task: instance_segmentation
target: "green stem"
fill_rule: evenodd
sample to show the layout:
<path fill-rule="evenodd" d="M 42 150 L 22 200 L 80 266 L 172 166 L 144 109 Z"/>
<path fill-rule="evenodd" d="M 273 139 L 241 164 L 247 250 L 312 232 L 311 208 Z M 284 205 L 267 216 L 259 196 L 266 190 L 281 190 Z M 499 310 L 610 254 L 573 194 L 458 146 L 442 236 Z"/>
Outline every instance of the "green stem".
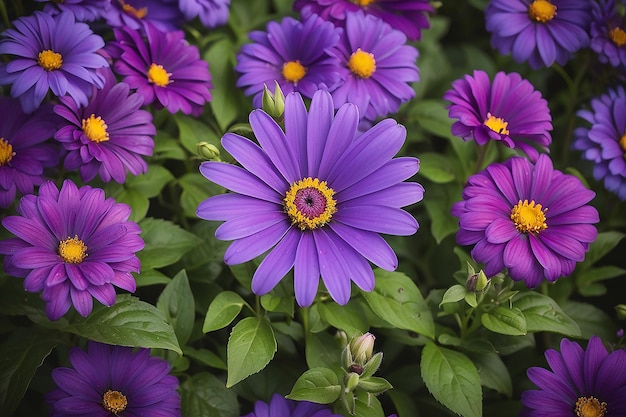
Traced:
<path fill-rule="evenodd" d="M 2 19 L 6 28 L 10 28 L 11 26 L 6 6 L 4 3 L 4 0 L 0 0 L 0 14 L 2 15 Z"/>

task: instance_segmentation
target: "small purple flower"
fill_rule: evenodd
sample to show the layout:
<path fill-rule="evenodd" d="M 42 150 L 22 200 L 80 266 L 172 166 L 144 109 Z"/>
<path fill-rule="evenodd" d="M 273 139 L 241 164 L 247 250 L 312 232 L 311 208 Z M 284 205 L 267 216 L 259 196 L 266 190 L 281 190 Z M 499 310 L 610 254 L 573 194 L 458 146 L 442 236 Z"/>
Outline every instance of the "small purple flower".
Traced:
<path fill-rule="evenodd" d="M 57 140 L 62 143 L 68 153 L 65 158 L 64 165 L 67 170 L 80 169 L 81 179 L 85 182 L 91 181 L 98 174 L 106 183 L 111 179 L 121 184 L 125 181 L 127 170 L 135 176 L 146 172 L 148 166 L 141 155 L 152 155 L 154 144 L 152 137 L 156 134 L 156 129 L 152 123 L 152 116 L 150 112 L 140 109 L 144 99 L 137 93 L 130 94 L 129 86 L 123 82 L 117 83 L 111 70 L 107 69 L 104 76 L 106 81 L 102 90 L 95 91 L 87 107 L 79 107 L 71 100 L 62 97 L 59 104 L 54 107 L 54 111 L 63 118 L 65 123 L 54 135 Z"/>
<path fill-rule="evenodd" d="M 319 88 L 331 88 L 337 85 L 341 80 L 339 76 L 339 61 L 326 52 L 339 41 L 339 30 L 316 15 L 313 15 L 301 22 L 291 17 L 286 17 L 279 23 L 270 21 L 267 26 L 267 32 L 255 31 L 248 34 L 253 43 L 244 45 L 237 59 L 236 70 L 242 74 L 237 83 L 237 87 L 245 87 L 245 95 L 254 95 L 254 107 L 260 107 L 264 84 L 273 89 L 274 81 L 278 82 L 284 94 L 296 91 L 310 99 Z"/>
<path fill-rule="evenodd" d="M 309 306 L 316 297 L 320 275 L 331 297 L 340 304 L 346 304 L 350 297 L 352 280 L 362 291 L 372 291 L 375 283 L 372 269 L 368 261 L 386 270 L 395 270 L 398 260 L 392 249 L 379 234 L 410 235 L 417 231 L 418 225 L 414 217 L 400 208 L 422 200 L 423 188 L 418 183 L 403 183 L 419 170 L 419 162 L 415 157 L 393 158 L 403 145 L 406 134 L 405 128 L 390 119 L 383 120 L 357 138 L 358 111 L 353 104 L 345 104 L 335 115 L 330 94 L 324 90 L 319 90 L 313 97 L 308 115 L 302 97 L 297 93 L 287 94 L 285 106 L 285 133 L 265 111 L 255 110 L 250 115 L 250 123 L 260 145 L 236 134 L 228 133 L 222 138 L 222 145 L 243 167 L 212 161 L 202 163 L 200 171 L 208 179 L 233 192 L 208 198 L 198 206 L 197 215 L 203 219 L 225 221 L 216 231 L 216 239 L 233 241 L 225 252 L 224 261 L 230 265 L 244 263 L 270 250 L 253 275 L 252 292 L 260 295 L 269 293 L 293 267 L 296 300 L 300 306 Z"/>
<path fill-rule="evenodd" d="M 228 22 L 230 0 L 178 0 L 179 8 L 187 20 L 191 20 L 197 16 L 203 25 L 208 28 L 214 28 L 223 25 Z"/>
<path fill-rule="evenodd" d="M 42 292 L 42 297 L 46 304 L 46 314 L 52 320 L 57 320 L 67 312 L 72 304 L 81 316 L 88 316 L 92 310 L 92 297 L 108 307 L 116 302 L 115 286 L 131 292 L 135 292 L 136 284 L 131 272 L 140 272 L 140 263 L 135 253 L 143 248 L 144 243 L 140 236 L 141 230 L 137 224 L 127 220 L 132 210 L 128 205 L 115 202 L 112 198 L 105 199 L 104 190 L 87 186 L 79 188 L 70 180 L 65 180 L 60 191 L 50 180 L 39 187 L 39 195 L 27 195 L 22 198 L 17 208 L 18 216 L 7 216 L 2 221 L 3 226 L 17 237 L 0 241 L 0 254 L 4 255 L 4 269 L 7 274 L 18 277 L 25 277 L 24 288 L 30 292 Z"/>
<path fill-rule="evenodd" d="M 128 27 L 114 29 L 116 41 L 111 46 L 112 54 L 115 59 L 114 69 L 132 89 L 136 89 L 144 100 L 144 105 L 154 104 L 157 108 L 166 108 L 172 114 L 180 111 L 185 114 L 198 115 L 202 113 L 204 104 L 212 99 L 210 91 L 212 86 L 208 63 L 200 58 L 197 46 L 188 44 L 183 31 L 162 32 L 146 21 L 145 26 L 146 38 L 142 37 L 141 33 Z"/>
<path fill-rule="evenodd" d="M 590 28 L 591 41 L 590 46 L 597 54 L 600 62 L 607 63 L 614 67 L 624 71 L 626 70 L 626 33 L 624 29 L 626 28 L 626 19 L 624 15 L 618 11 L 615 0 L 602 0 L 593 3 L 592 7 L 593 17 Z"/>
<path fill-rule="evenodd" d="M 67 11 L 74 14 L 76 21 L 83 22 L 92 22 L 104 16 L 105 12 L 110 6 L 112 0 L 36 0 L 34 1 L 46 3 L 44 7 L 44 12 L 54 15 Z"/>
<path fill-rule="evenodd" d="M 421 39 L 421 30 L 429 27 L 428 15 L 436 11 L 429 0 L 296 0 L 294 4 L 294 10 L 301 12 L 304 17 L 316 13 L 325 19 L 334 22 L 337 26 L 342 26 L 347 14 L 361 10 L 365 13 L 379 17 L 393 28 L 402 32 L 411 40 Z"/>
<path fill-rule="evenodd" d="M 99 88 L 103 87 L 103 80 L 98 74 L 96 69 L 108 66 L 107 60 L 97 52 L 104 46 L 104 41 L 100 36 L 93 33 L 87 24 L 76 22 L 73 13 L 65 12 L 55 16 L 37 11 L 32 15 L 20 18 L 13 22 L 15 29 L 8 29 L 2 33 L 4 39 L 0 40 L 0 54 L 7 54 L 15 56 L 11 61 L 0 66 L 0 85 L 12 84 L 11 95 L 19 99 L 25 112 L 31 113 L 39 106 L 50 89 L 58 98 L 68 94 L 80 105 L 86 105 L 93 86 Z"/>
<path fill-rule="evenodd" d="M 159 30 L 165 32 L 179 30 L 184 20 L 182 13 L 179 8 L 177 1 L 159 0 L 111 0 L 111 5 L 106 11 L 104 18 L 109 25 L 118 28 L 125 28 L 138 30 L 142 29 L 147 22 L 153 25 Z"/>
<path fill-rule="evenodd" d="M 419 73 L 416 64 L 418 53 L 416 48 L 406 44 L 406 37 L 402 32 L 395 30 L 379 18 L 359 11 L 355 13 L 347 13 L 344 35 L 336 47 L 330 52 L 340 60 L 340 73 L 344 81 L 335 89 L 331 90 L 336 109 L 346 102 L 357 104 L 361 118 L 371 120 L 397 112 L 401 104 L 413 98 L 415 93 L 410 83 L 419 81 Z"/>
<path fill-rule="evenodd" d="M 537 148 L 547 152 L 551 141 L 550 131 L 552 130 L 551 116 L 546 100 L 542 98 L 541 93 L 535 90 L 531 83 L 516 73 L 506 74 L 502 72 L 497 73 L 492 83 L 485 71 L 475 70 L 473 76 L 467 75 L 453 82 L 452 88 L 442 97 L 452 103 L 448 106 L 450 118 L 458 119 L 452 126 L 451 133 L 467 141 L 474 139 L 481 146 L 492 140 L 500 141 L 510 148 L 517 148 L 527 154 L 532 161 L 536 161 L 539 155 Z"/>
<path fill-rule="evenodd" d="M 583 261 L 590 244 L 597 237 L 597 230 L 593 225 L 599 221 L 598 211 L 592 206 L 587 204 L 596 195 L 593 191 L 586 189 L 579 179 L 554 169 L 552 162 L 546 154 L 541 154 L 534 165 L 523 157 L 514 157 L 503 163 L 494 163 L 481 172 L 470 177 L 463 193 L 463 200 L 452 205 L 452 214 L 459 218 L 459 230 L 455 239 L 461 245 L 474 245 L 471 254 L 474 260 L 485 264 L 484 273 L 490 277 L 507 268 L 509 276 L 516 281 L 523 280 L 529 288 L 534 288 L 545 279 L 552 282 L 563 276 L 571 274 L 577 262 Z"/>
<path fill-rule="evenodd" d="M 51 405 L 50 417 L 86 416 L 95 417 L 181 417 L 180 405 L 181 399 L 177 390 L 179 383 L 175 376 L 169 375 L 170 369 L 168 362 L 158 357 L 150 355 L 150 349 L 108 345 L 90 341 L 86 352 L 75 346 L 69 351 L 69 361 L 73 367 L 60 367 L 52 370 L 52 378 L 57 387 L 46 396 L 46 402 Z"/>
<path fill-rule="evenodd" d="M 591 0 L 491 0 L 485 11 L 486 28 L 491 34 L 491 45 L 503 55 L 512 54 L 514 60 L 519 63 L 528 62 L 532 69 L 551 66 L 555 62 L 562 66 L 570 59 L 573 53 L 587 46 L 589 42 L 588 32 L 591 14 Z"/>
<path fill-rule="evenodd" d="M 574 149 L 583 151 L 582 157 L 593 162 L 593 175 L 596 180 L 603 181 L 606 189 L 617 194 L 621 200 L 626 200 L 626 161 L 624 157 L 626 153 L 626 94 L 623 87 L 619 86 L 615 89 L 611 89 L 606 93 L 591 100 L 591 110 L 580 110 L 577 115 L 591 124 L 591 127 L 578 127 L 574 132 L 576 139 L 573 144 Z"/>
<path fill-rule="evenodd" d="M 586 351 L 577 343 L 564 338 L 560 344 L 560 352 L 551 348 L 544 353 L 550 370 L 539 367 L 531 367 L 527 372 L 529 378 L 539 389 L 529 390 L 522 393 L 521 398 L 524 407 L 519 416 L 526 417 L 560 416 L 583 417 L 620 417 L 626 415 L 626 351 L 620 349 L 609 353 L 598 336 L 594 336 L 589 340 Z"/>
<path fill-rule="evenodd" d="M 331 409 L 324 405 L 305 401 L 298 401 L 288 400 L 278 394 L 274 394 L 269 403 L 258 401 L 254 403 L 254 411 L 241 417 L 341 417 L 341 415 L 333 413 Z"/>

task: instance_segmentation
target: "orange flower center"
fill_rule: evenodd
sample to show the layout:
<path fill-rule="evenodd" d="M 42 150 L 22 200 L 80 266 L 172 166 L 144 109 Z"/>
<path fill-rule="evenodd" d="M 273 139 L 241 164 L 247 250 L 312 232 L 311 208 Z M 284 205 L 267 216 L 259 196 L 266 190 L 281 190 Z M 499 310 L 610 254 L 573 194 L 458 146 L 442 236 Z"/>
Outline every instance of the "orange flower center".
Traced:
<path fill-rule="evenodd" d="M 11 144 L 3 138 L 0 138 L 0 166 L 2 166 L 7 165 L 12 159 L 14 155 L 15 157 L 15 152 L 13 152 L 13 148 Z"/>
<path fill-rule="evenodd" d="M 109 412 L 116 415 L 121 412 L 125 410 L 128 404 L 127 398 L 122 393 L 118 391 L 108 390 L 103 396 L 102 406 Z"/>
<path fill-rule="evenodd" d="M 529 14 L 532 19 L 538 22 L 545 23 L 553 19 L 556 14 L 557 7 L 551 3 L 547 0 L 534 0 L 529 7 Z"/>
<path fill-rule="evenodd" d="M 148 9 L 147 7 L 143 7 L 138 9 L 129 4 L 122 0 L 118 0 L 124 12 L 129 15 L 133 16 L 139 19 L 141 19 L 145 17 L 148 13 Z"/>
<path fill-rule="evenodd" d="M 302 79 L 306 74 L 306 68 L 301 64 L 299 60 L 289 61 L 284 64 L 282 70 L 282 74 L 285 79 L 290 82 L 295 83 Z"/>
<path fill-rule="evenodd" d="M 606 407 L 607 403 L 605 402 L 601 402 L 597 399 L 592 396 L 590 397 L 581 397 L 576 401 L 575 408 L 575 412 L 577 417 L 604 417 L 607 411 Z"/>
<path fill-rule="evenodd" d="M 508 122 L 504 121 L 504 119 L 495 117 L 490 113 L 487 113 L 487 118 L 483 124 L 495 132 L 501 134 L 508 135 L 509 133 L 508 126 Z"/>
<path fill-rule="evenodd" d="M 61 68 L 63 62 L 61 54 L 50 50 L 44 50 L 38 53 L 38 65 L 45 69 L 47 71 L 57 70 L 57 69 Z"/>
<path fill-rule="evenodd" d="M 367 6 L 372 3 L 376 1 L 377 0 L 354 0 L 355 4 L 356 4 L 363 7 Z"/>
<path fill-rule="evenodd" d="M 169 78 L 172 74 L 167 72 L 162 65 L 158 65 L 154 63 L 152 63 L 148 71 L 148 78 L 149 82 L 157 85 L 163 87 L 167 85 L 171 82 Z"/>
<path fill-rule="evenodd" d="M 361 78 L 367 78 L 371 77 L 376 70 L 376 62 L 373 54 L 362 50 L 359 47 L 351 56 L 348 62 L 348 67 L 352 73 L 356 75 Z"/>
<path fill-rule="evenodd" d="M 626 32 L 620 28 L 619 27 L 613 29 L 609 32 L 609 36 L 614 43 L 619 47 L 621 47 L 626 44 Z"/>
<path fill-rule="evenodd" d="M 536 204 L 533 199 L 529 204 L 528 200 L 520 201 L 512 208 L 510 216 L 518 230 L 523 233 L 537 233 L 547 228 L 545 213 L 548 209 L 543 209 L 541 204 Z"/>

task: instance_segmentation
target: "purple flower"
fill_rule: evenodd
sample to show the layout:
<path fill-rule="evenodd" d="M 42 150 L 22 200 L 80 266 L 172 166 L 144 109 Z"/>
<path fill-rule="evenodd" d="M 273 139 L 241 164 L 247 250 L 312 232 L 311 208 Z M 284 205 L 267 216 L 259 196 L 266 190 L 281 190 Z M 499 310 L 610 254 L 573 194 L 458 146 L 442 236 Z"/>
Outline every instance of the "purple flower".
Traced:
<path fill-rule="evenodd" d="M 360 11 L 356 13 L 347 13 L 344 36 L 330 54 L 337 56 L 341 64 L 340 72 L 344 82 L 331 91 L 336 108 L 347 102 L 356 104 L 362 118 L 372 120 L 398 111 L 400 104 L 414 97 L 415 93 L 410 83 L 418 81 L 419 75 L 416 63 L 418 52 L 413 46 L 407 45 L 405 36 L 375 16 L 368 15 Z"/>
<path fill-rule="evenodd" d="M 191 20 L 197 16 L 203 25 L 208 28 L 214 28 L 222 25 L 228 22 L 230 0 L 178 0 L 179 8 L 187 20 Z"/>
<path fill-rule="evenodd" d="M 139 272 L 140 263 L 135 253 L 143 248 L 144 244 L 140 236 L 141 230 L 137 224 L 127 220 L 132 210 L 128 205 L 116 203 L 112 198 L 105 199 L 104 190 L 87 186 L 79 188 L 70 180 L 65 180 L 60 191 L 50 180 L 39 187 L 39 196 L 29 195 L 22 198 L 17 209 L 19 216 L 7 216 L 2 221 L 3 226 L 17 237 L 0 241 L 0 254 L 4 254 L 4 269 L 7 274 L 18 277 L 25 277 L 24 288 L 30 292 L 42 292 L 42 297 L 46 304 L 46 314 L 52 320 L 57 320 L 67 312 L 72 304 L 81 316 L 88 316 L 92 310 L 92 296 L 106 306 L 113 305 L 117 299 L 113 285 L 131 292 L 135 292 L 136 284 L 131 272 Z"/>
<path fill-rule="evenodd" d="M 421 39 L 421 30 L 429 27 L 428 14 L 436 11 L 429 0 L 295 0 L 294 9 L 301 12 L 304 17 L 313 13 L 317 14 L 341 27 L 347 14 L 361 10 L 368 14 L 381 18 L 393 28 L 402 32 L 411 40 Z"/>
<path fill-rule="evenodd" d="M 44 168 L 55 167 L 59 159 L 58 151 L 52 143 L 47 143 L 54 133 L 58 120 L 52 111 L 52 105 L 45 104 L 32 114 L 25 114 L 17 100 L 10 97 L 0 96 L 0 112 L 3 118 L 0 128 L 0 207 L 5 208 L 10 206 L 15 200 L 17 191 L 24 195 L 33 192 L 35 185 L 40 185 L 44 180 Z"/>
<path fill-rule="evenodd" d="M 582 157 L 593 162 L 593 175 L 596 180 L 600 181 L 604 180 L 604 185 L 606 189 L 617 194 L 621 200 L 626 200 L 626 162 L 624 156 L 626 152 L 626 94 L 623 87 L 619 86 L 615 89 L 611 89 L 606 93 L 591 100 L 591 110 L 580 110 L 577 115 L 590 123 L 591 127 L 578 127 L 574 132 L 576 139 L 573 145 L 575 149 L 583 151 Z"/>
<path fill-rule="evenodd" d="M 50 417 L 86 416 L 95 417 L 180 417 L 180 396 L 177 390 L 179 383 L 177 378 L 169 374 L 170 368 L 168 362 L 158 357 L 150 356 L 150 349 L 113 346 L 90 341 L 86 352 L 75 346 L 69 351 L 69 360 L 72 367 L 60 367 L 52 370 L 52 378 L 57 387 L 46 396 L 46 402 L 51 405 Z"/>
<path fill-rule="evenodd" d="M 316 15 L 313 15 L 301 22 L 287 16 L 279 23 L 270 21 L 267 26 L 267 32 L 257 31 L 250 32 L 249 37 L 254 43 L 244 45 L 238 57 L 235 69 L 242 74 L 237 83 L 237 87 L 245 87 L 245 95 L 254 95 L 254 107 L 261 107 L 261 101 L 264 85 L 273 88 L 276 79 L 285 95 L 295 91 L 310 99 L 319 88 L 332 88 L 340 82 L 338 60 L 328 55 L 327 51 L 339 41 L 339 30 Z"/>
<path fill-rule="evenodd" d="M 512 54 L 514 60 L 520 63 L 528 62 L 532 69 L 551 66 L 555 61 L 562 66 L 570 59 L 573 53 L 587 46 L 589 42 L 588 30 L 591 16 L 590 10 L 592 6 L 590 0 L 491 0 L 485 11 L 486 28 L 491 34 L 491 45 L 502 54 Z"/>
<path fill-rule="evenodd" d="M 159 30 L 165 32 L 174 31 L 181 28 L 184 18 L 178 6 L 178 1 L 158 0 L 111 0 L 111 7 L 107 8 L 104 18 L 109 25 L 118 28 L 125 28 L 137 30 L 143 29 L 145 23 L 149 23 L 155 26 Z"/>
<path fill-rule="evenodd" d="M 107 69 L 104 76 L 106 81 L 102 90 L 95 91 L 87 107 L 79 107 L 71 100 L 62 97 L 59 104 L 54 107 L 54 111 L 63 118 L 65 123 L 54 136 L 63 145 L 68 152 L 64 162 L 65 168 L 71 170 L 80 169 L 81 178 L 85 183 L 91 180 L 98 174 L 106 182 L 112 180 L 123 184 L 128 170 L 135 176 L 146 172 L 148 166 L 141 155 L 152 155 L 154 144 L 152 137 L 157 133 L 152 121 L 151 112 L 140 110 L 144 99 L 137 93 L 129 94 L 129 86 L 123 82 L 117 83 L 111 70 Z"/>
<path fill-rule="evenodd" d="M 74 14 L 67 12 L 54 16 L 37 11 L 32 15 L 20 18 L 13 22 L 15 29 L 7 29 L 3 34 L 4 39 L 0 40 L 0 54 L 15 55 L 14 59 L 0 67 L 0 84 L 5 85 L 12 84 L 11 95 L 19 99 L 25 112 L 31 113 L 40 105 L 49 90 L 58 97 L 68 94 L 80 105 L 86 105 L 94 85 L 98 88 L 102 87 L 103 81 L 96 71 L 97 68 L 107 67 L 108 63 L 97 51 L 105 45 L 103 39 L 92 32 L 87 24 L 75 22 Z"/>
<path fill-rule="evenodd" d="M 590 28 L 591 41 L 590 46 L 597 54 L 599 60 L 623 71 L 626 70 L 626 33 L 624 29 L 626 26 L 626 19 L 623 14 L 618 11 L 615 0 L 602 0 L 599 2 L 594 2 L 592 7 L 593 17 Z"/>
<path fill-rule="evenodd" d="M 197 213 L 202 219 L 226 221 L 216 229 L 216 237 L 221 240 L 234 240 L 225 253 L 225 262 L 230 265 L 246 262 L 270 250 L 255 272 L 252 282 L 253 293 L 261 295 L 267 293 L 293 268 L 296 300 L 300 306 L 310 306 L 316 295 L 320 275 L 331 297 L 340 304 L 348 303 L 352 281 L 365 292 L 374 289 L 374 276 L 368 261 L 386 270 L 394 270 L 397 266 L 396 254 L 379 234 L 410 235 L 418 230 L 416 219 L 400 208 L 421 200 L 424 188 L 416 183 L 402 183 L 418 171 L 420 162 L 415 158 L 393 158 L 403 145 L 406 134 L 405 128 L 389 118 L 357 137 L 358 111 L 354 105 L 346 104 L 334 115 L 332 99 L 328 92 L 320 90 L 314 95 L 308 115 L 301 95 L 293 92 L 286 97 L 285 113 L 285 134 L 270 116 L 260 109 L 250 113 L 250 123 L 260 145 L 235 134 L 227 133 L 222 139 L 222 145 L 243 167 L 220 162 L 205 162 L 199 167 L 204 177 L 234 192 L 208 198 L 198 206 Z"/>
<path fill-rule="evenodd" d="M 563 338 L 560 345 L 560 352 L 550 348 L 544 353 L 551 370 L 532 366 L 527 372 L 529 378 L 539 389 L 522 392 L 521 399 L 524 407 L 520 415 L 526 417 L 563 416 L 579 417 L 618 417 L 626 415 L 626 351 L 620 349 L 609 353 L 598 336 L 592 336 L 585 351 L 578 343 Z"/>
<path fill-rule="evenodd" d="M 278 394 L 274 394 L 269 403 L 258 401 L 254 403 L 254 411 L 241 417 L 342 417 L 338 414 L 334 414 L 327 406 L 306 401 L 298 401 L 288 400 Z"/>
<path fill-rule="evenodd" d="M 85 22 L 89 22 L 94 21 L 104 16 L 105 10 L 110 7 L 111 0 L 38 0 L 34 1 L 46 3 L 44 7 L 44 12 L 54 15 L 67 11 L 74 14 L 76 21 Z"/>
<path fill-rule="evenodd" d="M 452 214 L 459 218 L 460 229 L 455 238 L 460 245 L 475 245 L 470 253 L 474 260 L 485 264 L 484 273 L 490 277 L 507 268 L 511 279 L 518 281 L 523 280 L 529 288 L 537 287 L 544 278 L 552 282 L 563 276 L 568 276 L 574 269 L 576 263 L 583 260 L 591 242 L 595 240 L 598 230 L 592 225 L 599 221 L 598 211 L 587 203 L 596 195 L 593 191 L 586 189 L 578 178 L 553 169 L 552 160 L 543 153 L 534 165 L 523 157 L 514 157 L 502 164 L 494 163 L 481 172 L 470 177 L 463 193 L 463 200 L 452 205 Z"/>
<path fill-rule="evenodd" d="M 128 27 L 116 28 L 114 32 L 117 42 L 113 42 L 114 69 L 132 89 L 136 90 L 144 98 L 144 105 L 154 104 L 157 108 L 166 108 L 171 113 L 182 112 L 186 114 L 198 115 L 202 113 L 204 104 L 211 100 L 211 78 L 207 62 L 201 59 L 197 47 L 187 43 L 183 31 L 162 32 L 146 21 L 145 26 L 146 38 L 142 37 L 141 33 Z"/>
<path fill-rule="evenodd" d="M 541 93 L 535 90 L 531 83 L 516 73 L 507 74 L 498 71 L 491 84 L 489 77 L 484 71 L 475 70 L 473 76 L 467 75 L 452 83 L 452 89 L 445 93 L 444 98 L 452 103 L 448 106 L 450 118 L 459 119 L 452 126 L 451 133 L 467 141 L 474 139 L 481 146 L 492 140 L 500 141 L 510 148 L 517 148 L 526 153 L 532 161 L 536 161 L 539 154 L 536 147 L 546 152 L 551 142 L 550 132 L 552 129 L 551 116 L 546 100 L 542 98 Z"/>

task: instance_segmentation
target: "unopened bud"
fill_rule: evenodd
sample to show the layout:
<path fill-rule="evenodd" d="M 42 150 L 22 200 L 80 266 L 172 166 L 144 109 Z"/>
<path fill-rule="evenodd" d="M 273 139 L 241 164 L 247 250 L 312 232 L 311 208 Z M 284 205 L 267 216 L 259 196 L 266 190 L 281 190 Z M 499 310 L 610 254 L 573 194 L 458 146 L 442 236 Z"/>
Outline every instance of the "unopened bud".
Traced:
<path fill-rule="evenodd" d="M 350 392 L 354 390 L 359 384 L 359 382 L 360 378 L 358 374 L 354 373 L 349 373 L 344 376 L 345 390 L 345 392 Z"/>
<path fill-rule="evenodd" d="M 218 148 L 214 145 L 207 142 L 198 142 L 197 145 L 197 152 L 200 157 L 206 160 L 211 161 L 221 161 L 220 156 L 220 152 Z"/>
<path fill-rule="evenodd" d="M 275 85 L 274 94 L 271 93 L 266 85 L 264 85 L 264 89 L 262 97 L 262 109 L 273 118 L 278 121 L 282 120 L 284 112 L 285 104 L 285 97 L 281 89 L 279 84 L 275 80 Z"/>
<path fill-rule="evenodd" d="M 489 281 L 486 275 L 482 269 L 478 272 L 467 277 L 466 283 L 466 287 L 468 291 L 473 292 L 479 292 L 483 290 L 487 287 Z"/>
<path fill-rule="evenodd" d="M 615 306 L 616 312 L 619 319 L 626 319 L 626 305 L 622 304 L 619 304 Z"/>
<path fill-rule="evenodd" d="M 359 365 L 364 365 L 372 357 L 375 338 L 375 336 L 368 332 L 361 336 L 350 341 L 350 349 L 352 356 L 353 362 Z"/>

